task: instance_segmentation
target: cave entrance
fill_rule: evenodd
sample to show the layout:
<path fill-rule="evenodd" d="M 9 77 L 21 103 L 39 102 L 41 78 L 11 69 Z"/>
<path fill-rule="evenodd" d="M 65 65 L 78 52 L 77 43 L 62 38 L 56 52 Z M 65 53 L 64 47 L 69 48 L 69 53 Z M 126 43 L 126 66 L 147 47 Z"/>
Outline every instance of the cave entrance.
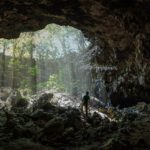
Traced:
<path fill-rule="evenodd" d="M 91 80 L 90 73 L 87 69 L 90 62 L 87 53 L 91 44 L 81 31 L 69 26 L 61 26 L 54 24 L 50 24 L 43 29 L 39 31 L 35 32 L 27 32 L 21 33 L 18 39 L 14 39 L 8 40 L 4 39 L 0 39 L 0 55 L 1 59 L 0 66 L 0 87 L 10 87 L 13 89 L 20 89 L 32 93 L 36 93 L 36 91 L 47 90 L 66 92 L 75 95 L 80 95 L 87 90 L 91 91 Z"/>

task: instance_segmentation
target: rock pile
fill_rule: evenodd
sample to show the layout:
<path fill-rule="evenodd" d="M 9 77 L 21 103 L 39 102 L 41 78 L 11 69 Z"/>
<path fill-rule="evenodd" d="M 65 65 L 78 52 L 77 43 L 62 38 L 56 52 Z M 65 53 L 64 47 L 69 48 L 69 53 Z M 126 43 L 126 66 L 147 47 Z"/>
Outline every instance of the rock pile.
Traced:
<path fill-rule="evenodd" d="M 68 108 L 58 106 L 51 103 L 54 95 L 51 93 L 41 95 L 33 104 L 33 109 L 28 112 L 28 107 L 22 107 L 22 105 L 13 106 L 11 110 L 8 110 L 4 108 L 0 110 L 0 148 L 3 150 L 22 150 L 26 149 L 31 150 L 39 150 L 37 149 L 48 150 L 58 149 L 67 150 L 74 150 L 78 149 L 93 150 L 102 149 L 106 150 L 108 149 L 112 150 L 129 149 L 149 149 L 150 145 L 149 139 L 150 137 L 150 122 L 149 111 L 150 105 L 140 104 L 131 108 L 120 110 L 116 108 L 106 108 L 102 107 L 98 110 L 96 112 L 90 113 L 88 118 L 83 115 L 77 108 L 67 107 Z M 102 118 L 101 114 L 105 114 Z M 135 110 L 137 111 L 130 111 Z"/>

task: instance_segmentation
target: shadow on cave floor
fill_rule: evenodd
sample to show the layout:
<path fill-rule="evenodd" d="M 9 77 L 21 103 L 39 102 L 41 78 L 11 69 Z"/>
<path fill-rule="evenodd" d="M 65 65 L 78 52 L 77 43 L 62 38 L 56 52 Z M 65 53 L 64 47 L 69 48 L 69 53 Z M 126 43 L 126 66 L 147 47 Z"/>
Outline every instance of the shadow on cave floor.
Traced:
<path fill-rule="evenodd" d="M 95 110 L 92 108 L 87 118 L 82 115 L 78 106 L 80 105 L 77 105 L 73 107 L 69 106 L 69 107 L 60 106 L 61 102 L 62 101 L 70 105 L 69 102 L 71 103 L 68 99 L 74 100 L 77 102 L 78 100 L 66 94 L 54 93 L 49 92 L 43 93 L 38 96 L 32 96 L 32 100 L 27 102 L 25 98 L 22 98 L 15 103 L 16 104 L 12 103 L 10 110 L 3 107 L 0 111 L 0 144 L 2 150 L 21 150 L 26 149 L 30 150 L 39 149 L 47 150 L 64 149 L 68 150 L 85 149 L 89 150 L 98 149 L 138 149 L 148 149 L 150 145 L 149 141 L 150 135 L 150 120 L 149 116 L 150 110 L 150 105 L 146 105 L 145 103 L 140 103 L 133 107 L 128 108 L 121 110 L 112 107 L 106 108 L 103 106 L 101 106 Z M 58 101 L 60 103 L 58 106 Z"/>

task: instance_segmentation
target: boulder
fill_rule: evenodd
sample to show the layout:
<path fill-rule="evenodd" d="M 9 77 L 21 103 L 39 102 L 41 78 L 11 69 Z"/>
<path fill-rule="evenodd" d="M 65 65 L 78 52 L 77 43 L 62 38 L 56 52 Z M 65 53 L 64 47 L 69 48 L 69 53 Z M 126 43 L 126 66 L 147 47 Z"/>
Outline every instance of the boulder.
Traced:
<path fill-rule="evenodd" d="M 13 136 L 16 138 L 32 138 L 34 134 L 34 130 L 33 132 L 30 128 L 26 128 L 25 126 L 20 125 L 16 125 L 13 130 Z"/>
<path fill-rule="evenodd" d="M 0 109 L 1 109 L 5 106 L 5 102 L 0 100 Z"/>
<path fill-rule="evenodd" d="M 106 143 L 105 141 L 105 144 L 99 149 L 108 150 L 113 150 L 128 149 L 129 148 L 126 142 L 125 144 L 124 141 L 123 142 L 120 138 L 116 137 L 111 137 L 113 138 L 108 139 Z"/>
<path fill-rule="evenodd" d="M 19 98 L 17 102 L 15 106 L 14 104 L 14 107 L 22 107 L 27 108 L 28 104 L 28 100 L 24 98 L 20 98 L 20 100 Z"/>
<path fill-rule="evenodd" d="M 41 109 L 39 109 L 35 111 L 31 114 L 31 118 L 36 121 L 37 120 L 47 120 L 47 121 L 53 118 L 54 117 L 53 114 L 46 112 L 45 112 Z"/>
<path fill-rule="evenodd" d="M 78 109 L 73 108 L 69 108 L 68 111 L 67 109 L 64 115 L 65 121 L 66 119 L 65 126 L 66 127 L 74 127 L 75 129 L 79 129 L 83 128 L 83 126 L 80 115 L 81 115 Z"/>
<path fill-rule="evenodd" d="M 17 90 L 12 90 L 9 96 L 6 101 L 6 106 L 9 111 L 11 108 L 16 107 L 17 103 L 21 100 L 19 99 L 22 99 L 22 97 L 19 91 Z"/>
<path fill-rule="evenodd" d="M 7 119 L 5 114 L 4 111 L 0 110 L 0 127 L 4 125 Z"/>
<path fill-rule="evenodd" d="M 6 101 L 6 100 L 8 97 L 10 93 L 10 88 L 1 88 L 0 91 L 0 100 L 5 101 Z"/>
<path fill-rule="evenodd" d="M 37 99 L 33 105 L 33 110 L 40 109 L 48 110 L 53 108 L 53 107 L 50 102 L 53 97 L 53 94 L 51 93 L 43 93 L 45 94 L 41 94 L 38 99 Z"/>
<path fill-rule="evenodd" d="M 67 128 L 66 128 L 63 134 L 63 137 L 69 137 L 73 135 L 74 133 L 74 129 L 71 127 Z"/>
<path fill-rule="evenodd" d="M 12 150 L 10 149 L 15 150 L 52 150 L 52 148 L 50 147 L 46 147 L 40 144 L 32 142 L 30 139 L 22 138 L 17 140 L 16 140 L 12 142 L 8 143 L 3 146 L 3 150 Z"/>
<path fill-rule="evenodd" d="M 57 142 L 59 141 L 59 143 L 61 139 L 61 141 L 63 140 L 62 137 L 65 129 L 64 128 L 64 121 L 63 119 L 59 117 L 56 117 L 47 122 L 44 128 L 37 137 L 36 139 L 41 143 L 43 144 L 50 145 L 56 145 L 58 146 Z"/>
<path fill-rule="evenodd" d="M 148 104 L 147 107 L 147 112 L 150 113 L 150 104 Z"/>
<path fill-rule="evenodd" d="M 54 118 L 47 122 L 47 123 L 44 128 L 43 133 L 51 137 L 59 136 L 62 135 L 62 134 L 64 130 L 64 120 L 62 118 L 58 117 Z"/>
<path fill-rule="evenodd" d="M 40 95 L 38 100 L 37 101 L 42 104 L 43 103 L 44 103 L 51 100 L 53 97 L 53 93 L 44 93 Z"/>
<path fill-rule="evenodd" d="M 147 104 L 144 102 L 140 102 L 136 104 L 138 105 L 135 106 L 135 110 L 136 109 L 141 112 L 144 111 L 148 110 L 147 109 Z"/>

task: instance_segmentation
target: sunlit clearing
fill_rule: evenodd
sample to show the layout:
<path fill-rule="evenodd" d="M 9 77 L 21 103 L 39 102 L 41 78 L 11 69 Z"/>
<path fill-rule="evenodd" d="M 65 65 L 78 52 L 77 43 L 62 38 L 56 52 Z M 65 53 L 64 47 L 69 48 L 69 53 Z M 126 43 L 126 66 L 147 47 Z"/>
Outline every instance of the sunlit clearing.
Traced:
<path fill-rule="evenodd" d="M 45 90 L 49 90 L 53 91 L 69 93 L 73 95 L 78 95 L 85 91 L 87 87 L 88 74 L 85 73 L 81 66 L 82 66 L 84 61 L 81 57 L 88 49 L 91 43 L 86 39 L 81 31 L 69 26 L 61 26 L 53 24 L 48 25 L 42 30 L 35 32 L 29 32 L 21 33 L 18 39 L 14 39 L 8 40 L 4 39 L 0 39 L 0 56 L 1 54 L 0 70 L 2 70 L 0 73 L 1 78 L 0 87 L 9 87 L 22 90 L 33 94 L 38 91 Z"/>

